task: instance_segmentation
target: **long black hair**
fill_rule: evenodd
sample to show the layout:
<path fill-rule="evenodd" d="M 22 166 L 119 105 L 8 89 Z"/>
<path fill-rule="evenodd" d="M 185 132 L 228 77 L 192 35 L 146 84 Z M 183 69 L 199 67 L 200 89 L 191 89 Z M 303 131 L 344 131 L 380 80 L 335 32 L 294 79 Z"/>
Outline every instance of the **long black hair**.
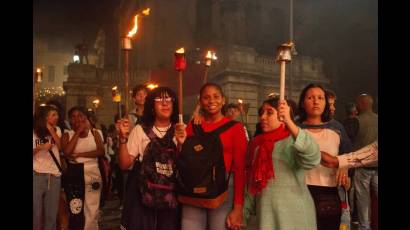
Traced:
<path fill-rule="evenodd" d="M 143 114 L 142 118 L 142 122 L 145 126 L 150 127 L 154 125 L 155 117 L 156 119 L 155 108 L 155 100 L 153 100 L 157 97 L 162 97 L 166 94 L 173 99 L 172 102 L 172 113 L 170 119 L 170 120 L 172 124 L 176 124 L 178 121 L 178 116 L 179 112 L 178 105 L 178 99 L 175 92 L 170 88 L 168 87 L 158 87 L 148 93 L 148 94 L 145 101 Z"/>
<path fill-rule="evenodd" d="M 56 111 L 58 115 L 58 109 L 52 106 L 46 106 L 48 105 L 44 106 L 39 106 L 37 110 L 35 112 L 34 117 L 33 130 L 36 135 L 41 139 L 45 139 L 46 137 L 50 135 L 49 131 L 47 128 L 47 123 L 46 119 L 48 115 L 51 111 Z"/>
<path fill-rule="evenodd" d="M 321 121 L 324 122 L 328 122 L 330 119 L 330 109 L 328 101 L 329 97 L 329 95 L 327 91 L 322 85 L 312 83 L 308 85 L 302 90 L 299 100 L 299 105 L 298 103 L 299 108 L 299 112 L 300 120 L 298 121 L 302 122 L 306 120 L 307 119 L 307 115 L 306 111 L 304 107 L 304 101 L 307 91 L 312 88 L 319 88 L 324 92 L 325 96 L 325 107 L 324 111 L 321 116 Z"/>

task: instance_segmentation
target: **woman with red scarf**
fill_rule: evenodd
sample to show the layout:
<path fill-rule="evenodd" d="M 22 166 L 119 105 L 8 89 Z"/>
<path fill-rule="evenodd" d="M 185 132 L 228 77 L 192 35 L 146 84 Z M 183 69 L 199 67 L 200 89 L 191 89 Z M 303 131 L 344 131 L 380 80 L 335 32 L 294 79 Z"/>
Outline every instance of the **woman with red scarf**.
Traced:
<path fill-rule="evenodd" d="M 251 199 L 247 199 L 245 203 L 245 214 L 251 208 L 254 199 L 256 199 L 256 212 L 258 229 L 265 230 L 292 229 L 305 230 L 316 229 L 315 208 L 313 201 L 305 182 L 305 171 L 313 168 L 320 163 L 320 154 L 319 147 L 313 139 L 303 130 L 296 126 L 291 117 L 290 108 L 285 101 L 281 101 L 277 98 L 272 98 L 265 101 L 259 111 L 260 125 L 263 133 L 255 137 L 250 144 L 250 160 L 251 166 L 249 174 L 249 180 L 248 191 Z"/>

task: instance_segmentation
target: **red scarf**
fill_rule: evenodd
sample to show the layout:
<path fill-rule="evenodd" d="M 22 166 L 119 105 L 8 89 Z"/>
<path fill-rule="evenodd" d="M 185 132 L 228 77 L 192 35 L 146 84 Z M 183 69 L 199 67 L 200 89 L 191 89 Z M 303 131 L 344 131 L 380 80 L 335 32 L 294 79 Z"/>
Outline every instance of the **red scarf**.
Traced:
<path fill-rule="evenodd" d="M 264 133 L 255 137 L 250 146 L 250 160 L 254 159 L 252 163 L 252 167 L 250 177 L 250 186 L 249 190 L 251 194 L 255 195 L 260 192 L 265 188 L 269 179 L 274 178 L 274 173 L 272 155 L 275 143 L 289 136 L 290 134 L 288 130 L 286 129 L 283 123 L 280 127 L 270 132 Z M 257 156 L 254 160 L 255 151 L 257 147 L 259 147 Z"/>

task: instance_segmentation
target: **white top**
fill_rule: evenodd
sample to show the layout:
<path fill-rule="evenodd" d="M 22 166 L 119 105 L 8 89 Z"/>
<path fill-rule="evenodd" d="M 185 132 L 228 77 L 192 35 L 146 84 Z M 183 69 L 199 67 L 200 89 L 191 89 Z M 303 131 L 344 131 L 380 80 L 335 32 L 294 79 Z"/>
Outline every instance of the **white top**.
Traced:
<path fill-rule="evenodd" d="M 337 187 L 336 174 L 337 169 L 324 167 L 321 164 L 316 167 L 306 172 L 306 183 L 309 185 L 321 186 L 332 187 Z M 340 142 L 340 136 L 334 131 L 326 128 L 316 133 L 309 130 L 305 129 L 313 138 L 319 146 L 320 150 L 328 153 L 333 156 L 337 156 L 338 154 Z"/>
<path fill-rule="evenodd" d="M 73 151 L 73 153 L 77 153 L 93 151 L 97 150 L 97 146 L 93 135 L 90 129 L 87 136 L 88 137 L 83 138 L 79 137 L 76 145 Z M 75 159 L 75 163 L 82 163 L 97 162 L 97 157 L 93 158 L 83 157 L 78 157 Z M 69 137 L 70 141 L 75 133 L 75 131 L 71 130 L 68 131 Z M 101 137 L 101 141 L 103 137 L 100 130 L 97 129 L 97 134 L 98 132 Z"/>
<path fill-rule="evenodd" d="M 132 130 L 128 138 L 127 148 L 130 155 L 134 157 L 136 157 L 140 154 L 139 160 L 142 161 L 143 155 L 146 147 L 150 141 L 149 137 L 146 135 L 142 127 L 138 123 Z M 153 127 L 152 129 L 156 135 L 160 138 L 164 137 L 166 133 L 166 130 L 172 126 L 170 124 L 168 127 L 164 127 L 158 128 Z M 178 144 L 174 136 L 173 140 L 175 144 Z"/>
<path fill-rule="evenodd" d="M 52 157 L 48 151 L 49 150 L 40 150 L 38 153 L 33 156 L 33 170 L 38 173 L 47 173 L 52 174 L 56 176 L 60 176 L 61 174 Z M 60 156 L 58 148 L 51 136 L 47 137 L 48 142 L 52 143 L 52 145 L 51 149 L 54 154 L 54 155 L 60 164 L 61 166 Z M 38 146 L 43 144 L 37 135 L 36 135 L 33 130 L 33 149 L 34 149 Z M 61 139 L 61 131 L 59 127 L 56 127 L 56 133 Z"/>
<path fill-rule="evenodd" d="M 337 156 L 339 163 L 339 168 L 350 168 L 372 166 L 378 166 L 378 141 L 376 141 L 354 152 Z"/>

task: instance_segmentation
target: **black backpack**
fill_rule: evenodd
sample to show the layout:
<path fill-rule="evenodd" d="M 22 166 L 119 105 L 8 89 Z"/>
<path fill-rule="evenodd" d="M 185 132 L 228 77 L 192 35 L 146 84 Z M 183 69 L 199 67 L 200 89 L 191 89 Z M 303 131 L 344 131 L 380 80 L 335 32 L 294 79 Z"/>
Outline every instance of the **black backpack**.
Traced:
<path fill-rule="evenodd" d="M 156 136 L 151 127 L 143 127 L 143 130 L 150 139 L 149 143 L 146 147 L 144 151 L 143 159 L 141 163 L 140 176 L 140 191 L 143 204 L 148 207 L 159 210 L 170 209 L 175 209 L 177 206 L 177 201 L 175 193 L 176 173 L 176 146 L 173 141 L 174 133 L 174 126 L 171 126 L 164 137 L 160 138 Z"/>
<path fill-rule="evenodd" d="M 204 208 L 217 208 L 226 200 L 228 193 L 228 185 L 229 177 L 226 179 L 226 173 L 223 152 L 223 147 L 219 135 L 237 123 L 236 121 L 230 121 L 211 132 L 204 132 L 200 125 L 193 125 L 193 135 L 186 138 L 177 160 L 178 176 L 178 199 L 181 203 Z"/>

